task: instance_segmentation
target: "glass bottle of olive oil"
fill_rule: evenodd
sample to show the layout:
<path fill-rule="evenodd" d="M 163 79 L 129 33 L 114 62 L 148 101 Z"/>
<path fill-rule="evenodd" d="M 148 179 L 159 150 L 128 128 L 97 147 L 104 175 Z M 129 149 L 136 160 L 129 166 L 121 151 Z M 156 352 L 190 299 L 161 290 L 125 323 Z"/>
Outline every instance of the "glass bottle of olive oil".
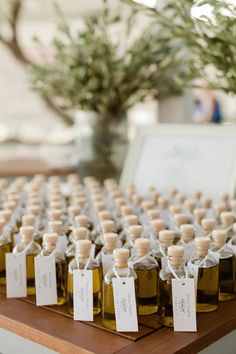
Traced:
<path fill-rule="evenodd" d="M 162 258 L 166 256 L 167 256 L 167 250 L 169 246 L 173 245 L 174 238 L 175 234 L 174 231 L 170 230 L 161 230 L 159 233 L 159 245 L 154 249 L 153 250 L 152 254 L 158 263 L 160 270 L 162 267 Z"/>
<path fill-rule="evenodd" d="M 50 221 L 49 224 L 49 231 L 53 233 L 56 233 L 58 237 L 57 244 L 57 249 L 61 251 L 62 254 L 65 254 L 67 248 L 69 243 L 68 239 L 64 231 L 63 225 L 62 221 Z"/>
<path fill-rule="evenodd" d="M 159 275 L 159 267 L 157 261 L 153 257 L 149 255 L 150 249 L 150 240 L 145 238 L 139 238 L 135 240 L 136 255 L 130 258 L 128 263 L 131 268 L 133 268 L 137 275 L 138 283 L 138 315 L 146 315 L 153 314 L 157 312 L 157 294 L 158 288 L 157 284 Z"/>
<path fill-rule="evenodd" d="M 73 315 L 73 271 L 77 269 L 84 269 L 86 265 L 86 270 L 92 270 L 93 278 L 93 314 L 96 315 L 100 313 L 101 309 L 101 270 L 98 261 L 94 259 L 90 258 L 90 250 L 92 244 L 90 240 L 80 240 L 76 242 L 76 255 L 74 259 L 70 262 L 68 267 L 67 294 L 67 298 L 68 312 Z"/>
<path fill-rule="evenodd" d="M 10 239 L 4 232 L 4 221 L 1 221 L 0 219 L 0 285 L 5 285 L 6 283 L 6 271 L 5 254 L 11 252 L 11 244 Z"/>
<path fill-rule="evenodd" d="M 25 252 L 26 256 L 26 266 L 27 288 L 27 295 L 35 295 L 35 279 L 34 262 L 34 258 L 40 253 L 41 249 L 40 245 L 33 240 L 33 232 L 34 230 L 32 226 L 22 226 L 20 229 L 21 240 L 14 248 L 12 253 L 16 253 Z"/>
<path fill-rule="evenodd" d="M 108 270 L 112 267 L 113 263 L 113 252 L 117 245 L 118 237 L 119 236 L 115 233 L 104 233 L 103 237 L 104 243 L 104 245 L 102 249 L 98 254 L 96 258 L 98 261 L 100 265 L 102 272 L 102 278 L 103 278 Z"/>
<path fill-rule="evenodd" d="M 197 307 L 196 305 L 197 312 L 210 312 L 215 310 L 218 308 L 219 288 L 219 262 L 208 252 L 211 242 L 210 238 L 206 236 L 201 237 L 197 237 L 196 240 L 197 251 L 192 257 L 190 261 L 190 267 L 193 263 L 193 265 L 198 267 L 197 295 Z"/>
<path fill-rule="evenodd" d="M 43 248 L 41 252 L 40 251 L 40 256 L 50 256 L 54 252 L 54 256 L 56 265 L 56 273 L 57 293 L 57 305 L 61 305 L 65 304 L 66 300 L 66 296 L 67 274 L 67 264 L 65 256 L 58 248 L 57 250 L 58 235 L 55 233 L 46 233 L 43 237 Z"/>
<path fill-rule="evenodd" d="M 80 240 L 85 239 L 88 237 L 88 233 L 89 233 L 88 229 L 84 227 L 80 227 L 74 226 L 72 232 L 70 239 L 70 240 L 72 243 L 67 247 L 66 254 L 67 264 L 69 264 L 71 260 L 75 257 L 76 251 L 76 241 Z"/>
<path fill-rule="evenodd" d="M 113 267 L 106 273 L 103 281 L 102 302 L 102 322 L 103 326 L 109 329 L 116 330 L 115 310 L 114 303 L 113 287 L 112 283 L 112 279 L 119 275 L 119 277 L 133 277 L 135 281 L 136 296 L 137 294 L 137 276 L 133 269 L 128 268 L 129 249 L 119 248 L 113 251 L 114 263 Z"/>
<path fill-rule="evenodd" d="M 185 278 L 187 274 L 186 275 L 183 259 L 184 250 L 182 246 L 174 245 L 168 247 L 168 252 L 167 250 L 168 255 L 169 265 L 167 261 L 167 263 L 161 270 L 159 274 L 158 289 L 158 308 L 157 313 L 158 317 L 158 322 L 163 325 L 170 327 L 173 327 L 173 308 L 172 303 L 173 305 L 172 292 L 172 280 L 174 277 L 173 270 L 179 278 Z"/>
<path fill-rule="evenodd" d="M 235 297 L 234 287 L 235 283 L 235 257 L 232 251 L 229 246 L 225 243 L 227 239 L 227 232 L 224 230 L 214 230 L 212 236 L 214 241 L 211 247 L 212 256 L 216 255 L 217 259 L 219 256 L 219 301 L 225 301 L 234 299 Z"/>

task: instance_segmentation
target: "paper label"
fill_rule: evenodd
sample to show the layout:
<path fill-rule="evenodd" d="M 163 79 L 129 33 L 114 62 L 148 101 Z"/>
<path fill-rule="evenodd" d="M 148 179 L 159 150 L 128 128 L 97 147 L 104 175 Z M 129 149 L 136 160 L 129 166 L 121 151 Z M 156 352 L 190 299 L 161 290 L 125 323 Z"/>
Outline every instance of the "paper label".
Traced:
<path fill-rule="evenodd" d="M 73 302 L 74 316 L 74 320 L 89 321 L 93 321 L 93 277 L 92 270 L 81 270 L 77 269 L 73 271 Z"/>
<path fill-rule="evenodd" d="M 90 254 L 90 258 L 94 258 L 95 257 L 95 253 L 96 245 L 94 244 L 91 245 Z"/>
<path fill-rule="evenodd" d="M 196 317 L 196 308 L 195 293 L 194 278 L 186 278 L 184 279 L 172 279 L 172 299 L 173 307 L 174 327 L 174 331 L 189 332 L 197 332 Z"/>
<path fill-rule="evenodd" d="M 102 253 L 102 263 L 103 275 L 104 277 L 106 273 L 111 267 L 112 269 L 113 263 L 113 255 L 106 254 Z"/>
<path fill-rule="evenodd" d="M 37 306 L 50 305 L 57 304 L 57 292 L 56 273 L 55 256 L 41 256 L 39 257 L 35 257 L 34 262 L 35 260 L 35 274 L 36 296 L 36 302 Z"/>
<path fill-rule="evenodd" d="M 134 282 L 134 278 L 132 277 L 127 278 L 126 276 L 121 278 L 114 278 L 112 279 L 114 299 L 115 311 L 116 322 L 116 326 L 117 332 L 137 332 L 138 330 L 137 310 L 136 303 L 135 291 Z"/>
<path fill-rule="evenodd" d="M 6 253 L 6 282 L 7 298 L 27 297 L 27 289 L 26 266 L 26 258 L 25 253 Z"/>

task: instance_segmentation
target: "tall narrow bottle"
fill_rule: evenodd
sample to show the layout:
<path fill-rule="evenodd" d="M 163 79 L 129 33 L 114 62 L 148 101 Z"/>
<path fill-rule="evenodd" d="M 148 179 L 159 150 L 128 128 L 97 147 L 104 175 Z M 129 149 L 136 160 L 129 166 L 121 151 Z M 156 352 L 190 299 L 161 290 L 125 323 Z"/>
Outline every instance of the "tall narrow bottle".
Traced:
<path fill-rule="evenodd" d="M 208 252 L 210 247 L 211 241 L 209 237 L 204 236 L 196 238 L 197 252 L 192 258 L 190 262 L 194 265 L 198 267 L 197 295 L 197 312 L 210 312 L 215 310 L 218 308 L 219 288 L 219 262 Z"/>
<path fill-rule="evenodd" d="M 26 266 L 27 288 L 27 295 L 35 295 L 35 279 L 34 262 L 34 258 L 40 253 L 41 249 L 40 245 L 33 240 L 33 232 L 34 230 L 32 226 L 22 226 L 20 229 L 21 240 L 14 248 L 12 253 L 16 253 L 25 252 L 26 256 Z"/>
<path fill-rule="evenodd" d="M 182 246 L 175 245 L 168 247 L 168 255 L 169 265 L 167 261 L 167 263 L 161 270 L 159 274 L 158 291 L 158 312 L 157 310 L 158 318 L 158 322 L 163 325 L 170 327 L 173 327 L 173 308 L 172 303 L 173 305 L 172 292 L 172 280 L 174 277 L 173 270 L 179 278 L 184 278 L 187 276 L 184 265 L 182 257 L 183 257 L 184 250 Z"/>
<path fill-rule="evenodd" d="M 49 256 L 53 253 L 55 260 L 56 268 L 56 272 L 57 294 L 57 305 L 61 305 L 65 304 L 66 300 L 66 296 L 67 274 L 67 264 L 65 256 L 58 248 L 57 250 L 57 245 L 58 237 L 56 233 L 46 233 L 43 237 L 43 248 L 39 256 Z"/>
<path fill-rule="evenodd" d="M 101 312 L 101 271 L 100 266 L 97 260 L 90 258 L 90 250 L 92 244 L 90 240 L 79 240 L 76 244 L 76 255 L 74 259 L 69 263 L 68 270 L 67 293 L 67 298 L 68 312 L 73 315 L 73 271 L 76 269 L 84 269 L 86 265 L 86 270 L 92 270 L 93 278 L 93 314 L 96 315 Z"/>
<path fill-rule="evenodd" d="M 114 303 L 114 298 L 112 280 L 114 278 L 118 275 L 120 277 L 133 277 L 135 281 L 136 285 L 136 292 L 137 290 L 137 280 L 136 282 L 137 277 L 136 273 L 131 269 L 128 266 L 129 250 L 123 248 L 121 249 L 115 249 L 113 252 L 114 261 L 114 265 L 105 275 L 103 283 L 102 300 L 102 322 L 103 326 L 109 329 L 116 330 L 115 310 Z"/>
<path fill-rule="evenodd" d="M 4 232 L 4 222 L 2 221 L 0 221 L 0 285 L 5 285 L 6 283 L 6 271 L 5 254 L 11 252 L 11 242 L 9 236 L 7 236 Z"/>
<path fill-rule="evenodd" d="M 138 315 L 146 315 L 153 314 L 157 312 L 157 302 L 158 288 L 157 284 L 159 275 L 159 267 L 157 261 L 153 257 L 149 255 L 150 251 L 150 240 L 143 238 L 139 238 L 135 240 L 136 255 L 130 258 L 128 263 L 130 267 L 134 269 L 135 273 L 137 274 L 138 284 Z"/>
<path fill-rule="evenodd" d="M 211 247 L 211 252 L 218 258 L 219 256 L 219 301 L 224 301 L 231 300 L 235 298 L 235 293 L 234 289 L 235 281 L 235 257 L 233 253 L 229 246 L 225 243 L 227 239 L 227 232 L 224 230 L 214 230 L 212 235 L 214 241 Z"/>

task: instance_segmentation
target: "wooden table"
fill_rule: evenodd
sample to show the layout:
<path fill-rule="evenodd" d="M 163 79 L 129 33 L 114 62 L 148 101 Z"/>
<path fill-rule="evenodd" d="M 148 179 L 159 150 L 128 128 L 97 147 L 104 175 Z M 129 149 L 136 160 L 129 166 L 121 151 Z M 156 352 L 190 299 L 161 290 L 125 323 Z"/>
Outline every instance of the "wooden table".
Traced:
<path fill-rule="evenodd" d="M 152 330 L 148 333 L 143 332 L 142 336 L 136 340 L 129 339 L 92 326 L 88 324 L 74 321 L 69 317 L 45 308 L 40 308 L 31 303 L 26 300 L 20 299 L 6 299 L 5 294 L 0 293 L 0 327 L 43 345 L 61 353 L 70 354 L 78 353 L 119 354 L 141 354 L 148 353 L 150 354 L 167 353 L 189 354 L 196 353 L 211 344 L 236 328 L 236 301 L 221 303 L 218 310 L 212 313 L 198 315 L 198 333 L 176 333 L 170 328 L 161 327 Z"/>

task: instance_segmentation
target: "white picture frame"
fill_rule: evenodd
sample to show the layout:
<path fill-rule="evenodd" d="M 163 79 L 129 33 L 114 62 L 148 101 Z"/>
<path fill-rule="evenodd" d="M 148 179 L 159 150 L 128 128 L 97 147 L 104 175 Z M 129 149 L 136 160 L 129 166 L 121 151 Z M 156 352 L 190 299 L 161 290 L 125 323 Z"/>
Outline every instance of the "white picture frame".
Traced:
<path fill-rule="evenodd" d="M 142 127 L 133 143 L 130 145 L 123 169 L 120 181 L 121 190 L 125 190 L 129 184 L 134 183 L 139 193 L 145 195 L 149 186 L 156 186 L 161 193 L 167 193 L 171 188 L 176 187 L 180 192 L 190 195 L 196 190 L 201 190 L 205 195 L 217 199 L 221 193 L 228 192 L 231 196 L 235 196 L 236 182 L 236 126 L 232 125 L 205 125 L 199 126 L 191 124 L 184 125 L 180 124 L 158 124 L 154 126 Z"/>

